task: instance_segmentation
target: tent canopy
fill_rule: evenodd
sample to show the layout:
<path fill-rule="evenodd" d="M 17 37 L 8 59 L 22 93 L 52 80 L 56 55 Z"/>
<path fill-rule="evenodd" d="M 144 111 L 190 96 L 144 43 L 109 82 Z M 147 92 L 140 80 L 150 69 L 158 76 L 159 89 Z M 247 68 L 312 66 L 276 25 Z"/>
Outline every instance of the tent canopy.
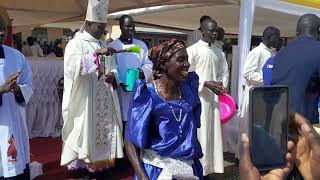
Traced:
<path fill-rule="evenodd" d="M 13 26 L 35 25 L 40 24 L 44 24 L 53 22 L 70 21 L 84 20 L 88 0 L 0 0 L 0 7 L 7 9 L 10 17 L 13 21 Z M 124 10 L 140 8 L 163 5 L 187 4 L 197 3 L 212 3 L 220 5 L 223 4 L 227 4 L 227 2 L 233 2 L 239 0 L 110 0 L 109 9 L 110 13 Z"/>
<path fill-rule="evenodd" d="M 190 8 L 180 9 L 168 11 L 154 13 L 134 16 L 135 21 L 146 23 L 155 24 L 162 26 L 185 29 L 188 30 L 193 30 L 199 28 L 199 18 L 203 15 L 208 15 L 215 19 L 220 26 L 224 28 L 226 32 L 233 34 L 239 34 L 239 23 L 240 5 L 216 5 L 214 6 L 210 6 Z M 254 19 L 253 34 L 256 35 L 261 35 L 263 31 L 268 25 L 272 25 L 278 27 L 281 31 L 283 36 L 290 37 L 295 35 L 296 21 L 297 23 L 298 16 L 258 7 L 257 7 Z"/>

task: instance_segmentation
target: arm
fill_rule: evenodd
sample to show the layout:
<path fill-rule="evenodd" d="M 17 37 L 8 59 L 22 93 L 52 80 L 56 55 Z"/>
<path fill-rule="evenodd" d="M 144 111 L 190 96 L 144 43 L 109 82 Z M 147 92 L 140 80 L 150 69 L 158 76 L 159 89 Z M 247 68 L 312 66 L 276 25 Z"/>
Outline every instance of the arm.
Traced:
<path fill-rule="evenodd" d="M 259 83 L 263 82 L 263 80 L 262 69 L 260 69 L 258 68 L 259 64 L 260 54 L 258 51 L 252 50 L 248 55 L 246 60 L 244 64 L 243 71 L 243 75 L 246 80 L 249 81 L 257 83 Z"/>
<path fill-rule="evenodd" d="M 221 52 L 221 54 L 219 58 L 219 64 L 218 68 L 219 68 L 218 70 L 217 79 L 222 82 L 224 87 L 226 88 L 228 86 L 229 76 L 229 71 L 227 61 L 225 56 L 223 52 Z"/>
<path fill-rule="evenodd" d="M 129 160 L 131 164 L 134 169 L 135 172 L 138 177 L 139 180 L 145 180 L 149 178 L 147 176 L 145 170 L 140 159 L 139 152 L 137 148 L 129 141 L 125 138 L 124 141 L 125 149 L 128 156 Z"/>
<path fill-rule="evenodd" d="M 107 56 L 111 55 L 116 51 L 112 48 L 102 48 L 97 50 L 93 53 L 86 54 L 81 58 L 81 62 L 80 66 L 81 72 L 80 74 L 83 76 L 88 75 L 100 70 L 101 65 L 99 64 L 101 63 L 99 57 L 100 56 L 106 55 Z M 109 59 L 110 58 L 106 59 L 109 60 Z"/>
<path fill-rule="evenodd" d="M 13 74 L 8 78 L 4 84 L 0 86 L 0 107 L 2 104 L 2 94 L 7 93 L 13 91 L 14 87 L 18 85 L 15 84 L 17 84 L 16 82 L 19 75 L 17 74 L 19 73 L 14 73 L 16 74 Z"/>
<path fill-rule="evenodd" d="M 217 95 L 221 95 L 226 92 L 226 90 L 223 86 L 222 82 L 210 81 L 205 81 L 204 83 L 204 87 L 208 88 L 209 89 L 215 93 Z"/>
<path fill-rule="evenodd" d="M 104 76 L 106 76 L 106 82 L 112 84 L 113 88 L 116 89 L 117 89 L 118 85 L 118 82 L 120 82 L 119 75 L 117 67 L 115 58 L 112 56 L 108 56 L 106 60 L 106 65 L 107 65 L 106 67 L 109 72 L 105 72 L 108 73 Z"/>
<path fill-rule="evenodd" d="M 214 93 L 218 95 L 219 95 L 226 91 L 225 90 L 222 85 L 222 83 L 211 81 L 206 81 L 206 79 L 202 76 L 200 74 L 199 79 L 199 86 L 198 90 L 200 93 L 203 89 L 203 87 L 205 87 L 209 89 L 214 92 Z M 189 72 L 198 72 L 196 71 L 197 67 L 197 58 L 194 52 L 194 46 L 187 48 L 188 58 L 189 64 L 190 62 Z"/>
<path fill-rule="evenodd" d="M 23 64 L 20 74 L 14 86 L 13 85 L 13 90 L 17 103 L 21 104 L 22 103 L 28 103 L 28 102 L 31 97 L 33 93 L 32 76 L 32 72 L 29 64 L 23 55 L 21 53 L 21 56 Z"/>
<path fill-rule="evenodd" d="M 136 81 L 134 90 L 132 94 L 132 100 L 131 100 L 128 112 L 128 120 L 126 125 L 125 138 L 125 149 L 131 163 L 134 168 L 135 172 L 140 179 L 147 179 L 147 177 L 140 159 L 138 149 L 147 149 L 151 147 L 151 142 L 152 133 L 149 132 L 151 128 L 152 120 L 150 117 L 151 116 L 151 112 L 153 108 L 152 98 L 150 93 L 144 81 L 140 80 Z"/>

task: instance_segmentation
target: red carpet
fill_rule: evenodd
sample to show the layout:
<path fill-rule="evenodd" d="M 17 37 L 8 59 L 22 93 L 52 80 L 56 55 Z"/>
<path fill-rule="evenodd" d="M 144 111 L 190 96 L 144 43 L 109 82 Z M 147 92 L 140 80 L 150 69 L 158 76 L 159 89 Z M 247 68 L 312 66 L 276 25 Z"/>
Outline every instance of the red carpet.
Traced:
<path fill-rule="evenodd" d="M 30 140 L 30 147 L 31 161 L 37 161 L 43 165 L 43 175 L 34 179 L 37 180 L 59 180 L 81 178 L 79 177 L 89 176 L 89 173 L 73 172 L 74 173 L 68 172 L 66 168 L 60 166 L 60 159 L 62 144 L 60 136 L 59 138 L 34 138 Z M 116 162 L 116 167 L 104 172 L 98 174 L 94 174 L 93 177 L 98 177 L 95 179 L 126 180 L 132 180 L 133 171 L 128 161 L 124 160 L 120 160 Z"/>

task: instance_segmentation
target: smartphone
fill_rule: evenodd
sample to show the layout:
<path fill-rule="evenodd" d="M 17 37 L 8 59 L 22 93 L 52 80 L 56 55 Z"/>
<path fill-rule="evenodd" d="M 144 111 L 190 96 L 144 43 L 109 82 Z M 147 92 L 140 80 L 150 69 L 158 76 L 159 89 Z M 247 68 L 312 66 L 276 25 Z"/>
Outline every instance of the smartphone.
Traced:
<path fill-rule="evenodd" d="M 258 170 L 263 171 L 286 166 L 287 162 L 286 159 L 288 135 L 288 121 L 289 117 L 288 112 L 288 86 L 265 86 L 263 87 L 254 87 L 250 89 L 249 98 L 249 126 L 250 146 L 250 150 L 252 162 L 257 168 Z"/>

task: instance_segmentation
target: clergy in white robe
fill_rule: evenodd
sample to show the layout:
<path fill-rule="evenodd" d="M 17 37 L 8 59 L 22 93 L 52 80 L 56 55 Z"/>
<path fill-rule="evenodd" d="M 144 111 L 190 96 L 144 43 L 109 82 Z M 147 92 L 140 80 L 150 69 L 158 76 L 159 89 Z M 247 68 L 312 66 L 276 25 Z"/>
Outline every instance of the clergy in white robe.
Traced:
<path fill-rule="evenodd" d="M 6 39 L 7 31 L 7 25 L 9 21 L 9 17 L 7 12 L 4 9 L 0 8 L 0 179 L 14 178 L 15 179 L 30 179 L 29 166 L 30 159 L 29 150 L 29 142 L 28 133 L 26 125 L 26 119 L 25 108 L 33 93 L 32 86 L 32 72 L 28 63 L 24 56 L 19 51 L 7 46 L 3 45 Z"/>
<path fill-rule="evenodd" d="M 107 168 L 114 165 L 114 159 L 123 157 L 122 125 L 121 118 L 119 101 L 117 92 L 114 88 L 114 80 L 112 84 L 106 83 L 111 76 L 117 76 L 117 69 L 113 58 L 105 56 L 111 54 L 112 50 L 106 47 L 105 41 L 101 39 L 103 35 L 106 25 L 103 19 L 106 18 L 107 10 L 95 10 L 96 5 L 98 9 L 102 7 L 106 8 L 106 1 L 90 0 L 88 7 L 88 13 L 95 13 L 103 17 L 97 18 L 87 13 L 87 19 L 84 27 L 84 31 L 76 34 L 66 47 L 64 61 L 64 90 L 62 106 L 62 112 L 64 123 L 62 131 L 63 147 L 61 158 L 61 165 L 68 165 L 68 169 L 79 168 L 89 168 L 94 171 L 101 168 Z M 114 75 L 109 76 L 110 72 Z M 103 74 L 104 72 L 108 75 Z"/>
<path fill-rule="evenodd" d="M 238 144 L 240 144 L 241 133 L 248 133 L 249 124 L 248 126 L 249 118 L 249 91 L 251 87 L 258 86 L 263 86 L 263 76 L 262 69 L 267 60 L 271 57 L 275 55 L 275 49 L 278 45 L 278 43 L 280 36 L 280 32 L 277 28 L 270 26 L 265 29 L 263 35 L 263 41 L 256 47 L 250 51 L 247 57 L 243 67 L 243 75 L 245 79 L 245 86 L 241 108 L 241 112 L 240 119 L 241 120 L 238 139 Z"/>
<path fill-rule="evenodd" d="M 201 120 L 201 126 L 198 130 L 198 139 L 200 142 L 204 156 L 200 161 L 201 161 L 203 167 L 204 175 L 207 175 L 214 172 L 219 173 L 223 173 L 224 169 L 223 162 L 223 152 L 221 130 L 221 125 L 219 111 L 219 100 L 217 95 L 209 89 L 203 86 L 205 81 L 217 81 L 218 66 L 219 62 L 219 56 L 214 52 L 218 49 L 211 46 L 207 43 L 201 40 L 198 41 L 198 42 L 187 49 L 190 65 L 189 71 L 195 71 L 199 77 L 199 84 L 200 82 L 199 93 L 202 107 Z"/>
<path fill-rule="evenodd" d="M 187 49 L 190 66 L 189 71 L 195 71 L 199 77 L 199 95 L 202 107 L 201 118 L 201 126 L 198 130 L 198 139 L 201 145 L 202 151 L 204 155 L 202 159 L 200 159 L 203 167 L 203 175 L 205 176 L 214 173 L 224 173 L 223 148 L 221 130 L 219 99 L 217 95 L 222 93 L 226 90 L 217 81 L 219 64 L 218 48 L 213 48 L 213 44 L 216 38 L 218 26 L 216 22 L 211 19 L 206 19 L 201 25 L 202 38 L 198 42 Z"/>
<path fill-rule="evenodd" d="M 22 177 L 23 173 L 25 178 L 30 175 L 25 171 L 27 168 L 30 161 L 29 148 L 29 141 L 26 123 L 25 107 L 33 93 L 32 86 L 32 73 L 29 65 L 24 56 L 19 51 L 4 45 L 0 45 L 0 82 L 1 86 L 0 101 L 0 170 L 0 177 L 8 178 L 17 176 Z M 18 86 L 8 92 L 3 92 L 3 88 L 7 80 L 13 75 L 20 72 L 15 84 Z"/>
<path fill-rule="evenodd" d="M 108 45 L 116 50 L 120 50 L 129 48 L 133 46 L 138 46 L 141 48 L 141 52 L 139 54 L 135 53 L 120 53 L 114 54 L 118 68 L 119 74 L 119 83 L 126 84 L 126 74 L 128 69 L 139 69 L 144 76 L 147 81 L 150 80 L 152 73 L 152 63 L 148 57 L 148 49 L 145 43 L 139 40 L 132 37 L 135 32 L 135 26 L 133 18 L 126 15 L 121 17 L 119 21 L 120 25 L 121 32 L 121 36 Z M 118 91 L 121 103 L 121 109 L 122 113 L 123 121 L 127 121 L 127 115 L 131 98 L 132 93 L 126 91 L 120 87 Z"/>

